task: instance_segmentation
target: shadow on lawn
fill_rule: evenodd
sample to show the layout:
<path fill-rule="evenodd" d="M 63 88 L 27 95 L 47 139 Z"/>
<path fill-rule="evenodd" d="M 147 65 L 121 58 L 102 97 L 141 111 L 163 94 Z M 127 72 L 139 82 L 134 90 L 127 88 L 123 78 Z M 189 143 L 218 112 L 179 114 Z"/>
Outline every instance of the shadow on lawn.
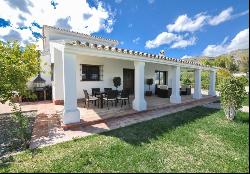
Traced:
<path fill-rule="evenodd" d="M 249 113 L 239 112 L 238 112 L 236 116 L 234 121 L 237 123 L 240 123 L 249 124 Z"/>
<path fill-rule="evenodd" d="M 202 107 L 197 107 L 190 109 L 172 114 L 159 118 L 144 122 L 133 125 L 108 132 L 101 133 L 101 135 L 116 137 L 130 144 L 135 145 L 139 145 L 139 146 L 144 143 L 149 143 L 154 139 L 158 139 L 158 137 L 165 133 L 170 131 L 178 127 L 194 121 L 198 119 L 212 115 L 214 113 L 219 111 L 218 109 L 214 109 Z"/>
<path fill-rule="evenodd" d="M 3 168 L 7 168 L 13 161 L 14 163 L 14 159 L 13 156 L 8 156 L 6 157 L 1 157 L 0 160 L 0 169 L 2 167 Z"/>

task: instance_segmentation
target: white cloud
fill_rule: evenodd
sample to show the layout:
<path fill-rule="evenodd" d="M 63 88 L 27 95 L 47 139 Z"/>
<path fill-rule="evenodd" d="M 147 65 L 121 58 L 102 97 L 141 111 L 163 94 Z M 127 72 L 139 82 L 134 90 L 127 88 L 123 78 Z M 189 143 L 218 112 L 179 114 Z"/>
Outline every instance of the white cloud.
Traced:
<path fill-rule="evenodd" d="M 32 42 L 36 41 L 32 35 L 32 31 L 42 33 L 41 29 L 35 26 L 31 26 L 32 22 L 35 22 L 41 25 L 46 25 L 57 26 L 73 30 L 74 31 L 90 34 L 103 30 L 108 33 L 112 32 L 115 20 L 114 18 L 115 14 L 110 7 L 102 3 L 103 2 L 96 1 L 96 6 L 90 6 L 86 0 L 74 0 L 73 4 L 71 0 L 57 1 L 57 5 L 55 9 L 51 4 L 51 0 L 27 0 L 3 1 L 1 0 L 0 3 L 1 10 L 0 11 L 0 17 L 7 20 L 11 21 L 12 26 L 4 28 L 0 28 L 0 39 L 3 40 L 6 35 L 12 30 L 13 30 L 19 33 L 23 42 L 28 41 Z M 17 28 L 22 26 L 26 26 L 31 27 L 31 31 L 29 28 L 21 30 Z M 69 8 L 75 10 L 64 10 Z"/>
<path fill-rule="evenodd" d="M 160 46 L 165 44 L 169 44 L 173 42 L 174 41 L 178 41 L 182 39 L 181 37 L 176 34 L 171 33 L 167 32 L 163 32 L 159 34 L 156 38 L 152 40 L 148 40 L 146 43 L 145 47 L 150 49 L 152 48 L 156 48 Z"/>
<path fill-rule="evenodd" d="M 232 17 L 233 8 L 231 7 L 230 7 L 226 9 L 221 12 L 220 14 L 209 19 L 208 23 L 211 25 L 217 25 L 221 23 L 231 19 Z"/>
<path fill-rule="evenodd" d="M 206 56 L 210 56 L 214 57 L 225 53 L 227 52 L 226 47 L 223 45 L 208 45 L 203 52 L 203 55 Z"/>
<path fill-rule="evenodd" d="M 193 17 L 189 17 L 185 14 L 178 16 L 174 23 L 166 25 L 167 31 L 159 34 L 158 35 L 155 39 L 147 41 L 145 47 L 149 49 L 158 47 L 165 44 L 173 44 L 169 47 L 172 48 L 184 48 L 188 46 L 195 45 L 197 40 L 198 39 L 194 36 L 194 32 L 198 30 L 202 29 L 203 26 L 208 25 L 212 25 L 214 26 L 231 19 L 248 14 L 249 10 L 236 14 L 232 15 L 233 9 L 234 8 L 230 7 L 222 11 L 217 15 L 213 16 L 211 16 L 206 13 L 202 12 L 197 14 Z M 225 38 L 223 42 L 219 45 L 209 45 L 207 49 L 208 52 L 212 52 L 216 50 L 216 52 L 221 52 L 224 48 L 220 46 L 226 43 L 228 38 Z M 178 32 L 183 32 L 180 34 L 175 34 Z M 213 54 L 218 54 L 216 53 L 210 53 Z"/>
<path fill-rule="evenodd" d="M 198 14 L 192 19 L 187 16 L 187 14 L 182 15 L 177 18 L 174 24 L 171 24 L 167 25 L 167 28 L 169 32 L 182 32 L 186 31 L 189 32 L 193 32 L 199 30 L 206 22 L 207 16 L 202 13 Z"/>
<path fill-rule="evenodd" d="M 249 10 L 236 14 L 232 14 L 233 12 L 233 8 L 231 7 L 228 8 L 222 11 L 217 15 L 214 16 L 210 15 L 205 14 L 207 13 L 202 12 L 198 14 L 197 14 L 192 18 L 185 14 L 178 16 L 174 23 L 172 24 L 168 24 L 166 27 L 169 32 L 194 32 L 201 29 L 202 27 L 206 25 L 210 25 L 215 26 L 220 24 L 226 21 L 245 15 L 249 13 Z"/>
<path fill-rule="evenodd" d="M 149 49 L 156 48 L 162 45 L 171 44 L 170 48 L 184 48 L 188 46 L 193 45 L 196 43 L 196 37 L 186 38 L 189 36 L 187 35 L 180 35 L 172 33 L 166 32 L 161 32 L 156 38 L 152 40 L 148 40 L 146 43 L 145 47 Z"/>
<path fill-rule="evenodd" d="M 240 49 L 249 48 L 249 28 L 244 30 L 243 30 L 238 33 L 232 40 L 230 44 L 229 43 L 228 48 L 231 52 L 233 50 Z"/>
<path fill-rule="evenodd" d="M 225 43 L 225 41 L 218 45 L 208 45 L 204 50 L 202 54 L 206 56 L 216 56 L 227 53 L 234 50 L 240 49 L 244 49 L 249 48 L 249 28 L 248 28 L 241 31 L 232 39 L 230 43 Z"/>
<path fill-rule="evenodd" d="M 185 55 L 181 57 L 181 59 L 185 59 L 192 58 L 194 56 Z"/>
<path fill-rule="evenodd" d="M 188 46 L 190 46 L 196 44 L 196 37 L 192 37 L 187 40 L 183 39 L 173 43 L 170 48 L 184 48 Z"/>
<path fill-rule="evenodd" d="M 236 14 L 232 16 L 232 19 L 242 16 L 249 14 L 249 10 L 245 10 L 247 11 L 244 11 L 240 13 Z"/>
<path fill-rule="evenodd" d="M 138 37 L 133 40 L 132 41 L 133 43 L 138 44 L 140 40 L 140 37 Z"/>

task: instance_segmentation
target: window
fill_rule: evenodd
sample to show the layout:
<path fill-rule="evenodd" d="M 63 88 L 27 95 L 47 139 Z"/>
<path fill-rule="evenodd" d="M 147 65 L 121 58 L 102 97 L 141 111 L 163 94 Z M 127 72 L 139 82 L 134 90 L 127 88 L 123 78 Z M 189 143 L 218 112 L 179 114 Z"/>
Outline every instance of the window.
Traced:
<path fill-rule="evenodd" d="M 167 78 L 168 80 L 168 72 L 166 71 L 155 71 L 155 84 L 160 85 L 167 85 L 168 81 Z"/>
<path fill-rule="evenodd" d="M 81 78 L 82 76 L 81 80 L 84 81 L 98 81 L 102 80 L 102 66 L 96 65 L 90 65 L 82 64 L 81 67 Z"/>

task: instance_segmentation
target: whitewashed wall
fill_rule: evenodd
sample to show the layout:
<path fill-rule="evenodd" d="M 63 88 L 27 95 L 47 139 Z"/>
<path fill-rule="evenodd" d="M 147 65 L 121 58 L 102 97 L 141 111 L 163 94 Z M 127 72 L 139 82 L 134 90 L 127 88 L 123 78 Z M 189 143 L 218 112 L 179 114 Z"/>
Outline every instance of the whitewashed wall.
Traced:
<path fill-rule="evenodd" d="M 113 77 L 117 77 L 117 76 L 121 77 L 121 82 L 123 83 L 123 69 L 125 68 L 130 69 L 134 69 L 134 65 L 133 61 L 128 61 L 113 59 L 95 57 L 78 55 L 77 58 L 77 94 L 78 98 L 83 98 L 83 89 L 87 89 L 90 94 L 91 92 L 91 88 L 101 88 L 102 91 L 104 88 L 108 88 L 112 87 L 114 90 L 113 81 Z M 63 100 L 63 75 L 62 54 L 58 49 L 54 49 L 52 57 L 50 57 L 50 54 L 44 55 L 41 56 L 41 66 L 44 72 L 41 74 L 42 78 L 46 80 L 46 85 L 52 85 L 52 92 L 54 100 Z M 103 65 L 103 81 L 81 81 L 81 76 L 80 66 L 81 64 L 98 65 Z M 146 83 L 146 79 L 151 78 L 155 81 L 155 70 L 164 71 L 168 71 L 168 86 L 172 88 L 172 66 L 158 64 L 152 63 L 146 63 L 145 66 L 145 88 L 144 86 L 145 91 L 148 90 L 148 86 Z M 51 81 L 51 62 L 55 63 L 54 64 L 54 81 Z M 32 82 L 35 78 L 34 76 L 28 83 L 28 87 L 32 89 Z M 153 93 L 155 92 L 155 85 L 153 84 L 150 88 Z M 117 89 L 121 90 L 124 84 L 121 84 L 121 86 Z"/>
<path fill-rule="evenodd" d="M 105 88 L 111 88 L 115 89 L 114 85 L 113 84 L 113 77 L 121 77 L 121 82 L 123 82 L 123 68 L 134 69 L 134 66 L 132 61 L 125 61 L 113 59 L 102 58 L 85 56 L 78 56 L 77 59 L 77 86 L 77 96 L 81 98 L 84 97 L 83 90 L 84 89 L 88 90 L 88 91 L 91 95 L 91 88 L 100 88 L 102 92 Z M 81 69 L 80 64 L 99 65 L 103 65 L 103 80 L 101 81 L 81 81 L 81 73 L 80 69 Z M 123 84 L 121 84 L 121 86 L 117 89 L 122 89 Z"/>
<path fill-rule="evenodd" d="M 50 55 L 48 54 L 46 55 L 41 55 L 40 58 L 41 61 L 40 64 L 42 72 L 41 73 L 41 77 L 46 81 L 46 85 L 51 85 L 51 62 Z M 33 87 L 33 83 L 32 85 L 33 80 L 38 76 L 34 76 L 36 77 L 31 78 L 28 83 L 28 85 L 27 83 L 28 88 L 32 89 Z"/>
<path fill-rule="evenodd" d="M 168 71 L 168 83 L 167 81 L 168 87 L 170 87 L 171 89 L 172 85 L 172 77 L 171 66 L 164 65 L 152 63 L 146 63 L 145 68 L 145 88 L 144 86 L 145 91 L 148 90 L 148 85 L 146 83 L 146 79 L 151 78 L 155 81 L 155 72 L 156 70 L 163 71 Z M 155 92 L 155 84 L 153 84 L 150 88 L 153 93 Z"/>
<path fill-rule="evenodd" d="M 130 69 L 134 69 L 134 65 L 133 61 L 128 61 L 113 59 L 95 57 L 87 56 L 80 56 L 80 54 L 77 58 L 77 78 L 76 76 L 77 84 L 77 98 L 84 98 L 83 89 L 86 89 L 91 95 L 91 88 L 100 88 L 102 92 L 106 88 L 111 88 L 115 89 L 113 82 L 113 77 L 121 77 L 121 82 L 123 83 L 123 69 L 125 68 Z M 61 57 L 60 53 L 56 54 L 55 55 L 54 75 L 53 90 L 53 100 L 63 100 L 62 65 Z M 103 65 L 103 81 L 81 81 L 81 64 L 98 65 Z M 145 79 L 149 78 L 153 78 L 155 81 L 155 70 L 168 71 L 168 84 L 170 88 L 171 86 L 172 77 L 171 72 L 171 66 L 150 63 L 146 63 L 145 68 Z M 121 84 L 121 86 L 117 89 L 121 90 L 124 84 Z M 145 84 L 145 90 L 148 90 L 148 85 Z M 151 89 L 154 93 L 154 85 L 152 85 Z"/>

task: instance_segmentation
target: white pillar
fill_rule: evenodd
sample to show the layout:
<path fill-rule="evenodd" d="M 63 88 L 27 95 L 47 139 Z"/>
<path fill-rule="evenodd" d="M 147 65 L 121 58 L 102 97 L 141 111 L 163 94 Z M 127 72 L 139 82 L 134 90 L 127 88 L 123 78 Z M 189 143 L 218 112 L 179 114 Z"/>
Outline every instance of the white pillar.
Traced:
<path fill-rule="evenodd" d="M 145 64 L 144 62 L 134 61 L 135 73 L 135 84 L 134 89 L 135 87 L 134 94 L 134 98 L 135 96 L 133 103 L 133 108 L 134 110 L 141 111 L 146 110 L 147 106 L 147 104 L 144 98 L 144 70 Z"/>
<path fill-rule="evenodd" d="M 63 70 L 63 55 L 62 51 L 57 49 L 53 48 L 53 54 L 50 55 L 53 56 L 54 62 L 53 78 L 52 87 L 53 97 L 53 101 L 62 101 L 62 104 L 64 99 L 63 96 L 63 87 L 62 89 L 63 83 L 63 78 L 62 74 Z"/>
<path fill-rule="evenodd" d="M 201 69 L 195 69 L 195 85 L 193 97 L 195 99 L 200 99 L 202 98 L 201 91 Z"/>
<path fill-rule="evenodd" d="M 180 67 L 178 66 L 174 66 L 173 69 L 172 84 L 172 93 L 170 97 L 170 103 L 181 103 L 180 88 Z"/>
<path fill-rule="evenodd" d="M 76 55 L 67 53 L 64 53 L 63 62 L 63 81 L 64 99 L 64 103 L 63 120 L 64 124 L 77 123 L 81 122 L 80 121 L 80 113 L 78 109 L 77 108 L 77 98 L 76 79 L 76 70 L 77 66 L 76 61 Z"/>
<path fill-rule="evenodd" d="M 212 71 L 214 70 L 210 71 L 210 82 L 209 91 L 209 95 L 214 96 L 216 96 L 215 84 L 216 82 L 216 71 Z"/>

